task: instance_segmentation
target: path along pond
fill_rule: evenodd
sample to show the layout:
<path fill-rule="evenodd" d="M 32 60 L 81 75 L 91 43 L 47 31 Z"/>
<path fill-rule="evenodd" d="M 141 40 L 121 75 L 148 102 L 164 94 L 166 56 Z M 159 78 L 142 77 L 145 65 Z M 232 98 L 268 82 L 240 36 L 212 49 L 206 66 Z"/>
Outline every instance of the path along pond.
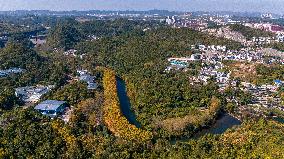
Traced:
<path fill-rule="evenodd" d="M 117 87 L 118 95 L 120 103 L 120 108 L 122 112 L 122 114 L 126 117 L 129 122 L 139 128 L 140 127 L 141 127 L 140 123 L 137 121 L 135 113 L 132 111 L 130 101 L 128 95 L 127 97 L 126 85 L 124 81 L 120 78 L 117 78 Z M 227 129 L 231 128 L 236 125 L 240 125 L 241 123 L 241 121 L 240 121 L 234 117 L 228 114 L 223 114 L 225 115 L 220 116 L 212 126 L 208 128 L 203 129 L 195 135 L 194 136 L 193 138 L 198 138 L 202 136 L 210 133 L 211 134 L 220 134 L 224 133 Z M 175 139 L 173 142 L 190 140 L 188 139 L 190 138 L 185 138 L 181 139 Z"/>

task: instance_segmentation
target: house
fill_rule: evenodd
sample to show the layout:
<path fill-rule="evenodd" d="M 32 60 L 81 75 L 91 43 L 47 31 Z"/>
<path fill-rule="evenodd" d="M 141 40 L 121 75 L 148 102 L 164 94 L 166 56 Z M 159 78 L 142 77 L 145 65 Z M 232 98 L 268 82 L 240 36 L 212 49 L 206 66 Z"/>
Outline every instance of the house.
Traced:
<path fill-rule="evenodd" d="M 166 19 L 166 23 L 169 25 L 173 25 L 176 21 L 175 17 L 173 15 L 171 18 L 169 15 Z"/>
<path fill-rule="evenodd" d="M 7 75 L 7 73 L 3 71 L 0 71 L 0 77 L 6 77 Z"/>
<path fill-rule="evenodd" d="M 202 58 L 201 54 L 192 54 L 190 58 L 192 61 L 196 61 L 201 60 L 201 56 Z"/>
<path fill-rule="evenodd" d="M 0 71 L 0 76 L 7 76 L 11 74 L 19 74 L 24 72 L 26 70 L 19 68 L 9 68 L 11 69 L 1 70 Z"/>
<path fill-rule="evenodd" d="M 284 34 L 283 33 L 279 33 L 278 35 L 277 33 L 276 40 L 278 42 L 284 42 Z"/>
<path fill-rule="evenodd" d="M 279 86 L 283 85 L 283 82 L 280 80 L 274 80 L 275 85 L 279 87 Z"/>
<path fill-rule="evenodd" d="M 89 83 L 88 84 L 87 89 L 90 90 L 94 90 L 98 88 L 98 87 L 97 83 L 93 82 Z"/>
<path fill-rule="evenodd" d="M 77 74 L 78 72 L 80 76 L 79 75 L 79 80 L 82 81 L 86 82 L 88 84 L 87 88 L 90 90 L 98 89 L 96 88 L 98 87 L 97 83 L 94 82 L 95 78 L 94 76 L 90 75 L 88 71 L 86 70 L 77 70 Z"/>
<path fill-rule="evenodd" d="M 51 100 L 48 100 L 44 101 L 37 105 L 34 109 L 38 111 L 44 115 L 46 115 L 53 118 L 54 117 L 58 116 L 59 115 L 64 114 L 65 111 L 67 107 L 68 107 L 67 102 L 63 101 Z"/>
<path fill-rule="evenodd" d="M 50 91 L 50 90 L 55 87 L 52 85 L 48 86 L 32 86 L 16 88 L 15 91 L 15 95 L 20 98 L 25 102 L 30 103 L 34 103 L 39 101 L 42 96 Z"/>
<path fill-rule="evenodd" d="M 9 74 L 18 74 L 23 72 L 26 70 L 19 68 L 11 68 L 5 71 Z"/>
<path fill-rule="evenodd" d="M 269 44 L 271 43 L 272 39 L 271 37 L 253 37 L 252 41 L 258 45 Z"/>
<path fill-rule="evenodd" d="M 65 51 L 63 54 L 67 56 L 72 56 L 77 57 L 76 52 L 78 51 L 74 49 L 70 49 L 70 50 Z"/>
<path fill-rule="evenodd" d="M 97 87 L 97 83 L 94 82 L 94 76 L 92 76 L 88 74 L 81 76 L 79 78 L 80 81 L 83 81 L 87 83 L 88 84 L 87 88 L 90 90 L 96 89 Z"/>

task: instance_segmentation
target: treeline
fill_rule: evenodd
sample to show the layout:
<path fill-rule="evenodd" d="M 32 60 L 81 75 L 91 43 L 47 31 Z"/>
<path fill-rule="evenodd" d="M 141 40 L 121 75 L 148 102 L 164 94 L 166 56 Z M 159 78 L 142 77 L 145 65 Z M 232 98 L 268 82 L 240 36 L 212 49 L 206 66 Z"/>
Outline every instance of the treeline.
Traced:
<path fill-rule="evenodd" d="M 63 57 L 58 56 L 54 55 L 49 57 L 40 55 L 40 54 L 31 48 L 27 46 L 24 39 L 21 39 L 9 42 L 6 47 L 0 50 L 0 60 L 1 64 L 0 69 L 8 69 L 14 67 L 21 68 L 27 70 L 19 76 L 9 76 L 8 78 L 4 78 L 5 85 L 21 86 L 40 82 L 43 83 L 56 84 L 61 85 L 65 83 L 68 78 L 68 74 L 71 74 L 77 70 L 71 70 L 74 66 L 75 62 L 68 59 L 63 62 Z"/>
<path fill-rule="evenodd" d="M 148 154 L 146 158 L 157 158 L 162 156 L 164 158 L 282 158 L 284 154 L 282 150 L 283 148 L 283 142 L 282 134 L 284 133 L 283 124 L 271 121 L 260 120 L 258 121 L 251 121 L 245 122 L 242 126 L 238 128 L 234 128 L 228 131 L 221 135 L 207 135 L 198 139 L 187 142 L 180 142 L 173 146 L 167 144 L 167 141 L 160 140 L 156 143 L 154 151 L 150 154 Z M 140 156 L 135 156 L 138 158 Z M 159 149 L 159 151 L 155 150 Z"/>
<path fill-rule="evenodd" d="M 122 138 L 128 140 L 145 141 L 150 140 L 152 137 L 152 133 L 138 128 L 134 125 L 130 124 L 127 120 L 123 115 L 120 109 L 119 98 L 118 100 L 117 90 L 116 77 L 115 72 L 107 68 L 104 72 L 103 82 L 104 90 L 104 99 L 105 97 L 104 106 L 104 120 L 110 131 L 114 133 L 114 135 Z"/>
<path fill-rule="evenodd" d="M 265 45 L 266 48 L 272 48 L 283 52 L 284 50 L 284 44 L 280 42 L 276 42 L 269 44 Z"/>
<path fill-rule="evenodd" d="M 87 40 L 93 40 L 93 38 L 111 37 L 125 34 L 134 33 L 139 35 L 144 34 L 143 30 L 149 27 L 153 28 L 162 25 L 156 22 L 134 21 L 123 19 L 119 19 L 112 21 L 109 20 L 107 21 L 94 20 L 80 23 L 75 20 L 76 19 L 69 18 L 59 21 L 54 27 L 53 26 L 49 32 L 47 42 L 49 47 L 54 48 L 66 50 L 71 49 L 77 48 L 77 44 L 82 41 L 83 42 Z"/>
<path fill-rule="evenodd" d="M 283 158 L 283 135 L 284 131 L 283 124 L 271 121 L 260 120 L 258 121 L 250 121 L 243 123 L 241 127 L 234 128 L 226 132 L 222 135 L 207 135 L 197 139 L 193 139 L 186 142 L 179 142 L 173 145 L 167 140 L 163 139 L 159 139 L 154 142 L 147 142 L 138 144 L 132 141 L 115 139 L 113 136 L 109 135 L 105 128 L 97 128 L 97 130 L 75 136 L 72 132 L 72 128 L 57 120 L 52 122 L 38 113 L 28 109 L 24 110 L 17 109 L 1 115 L 0 120 L 0 158 L 91 158 L 180 158 L 263 158 L 267 157 L 272 158 Z"/>
<path fill-rule="evenodd" d="M 231 49 L 240 47 L 240 44 L 223 39 L 216 38 L 188 29 L 158 28 L 140 34 L 134 33 L 116 35 L 104 38 L 91 42 L 81 42 L 82 53 L 87 53 L 86 57 L 80 62 L 72 58 L 62 57 L 63 55 L 38 53 L 27 47 L 18 40 L 0 51 L 0 61 L 4 63 L 3 68 L 14 67 L 22 67 L 27 70 L 24 74 L 11 76 L 0 79 L 0 99 L 2 112 L 0 118 L 0 158 L 263 158 L 267 157 L 274 158 L 283 158 L 283 124 L 263 120 L 245 122 L 241 127 L 232 129 L 221 135 L 207 135 L 203 137 L 173 144 L 166 138 L 176 134 L 175 128 L 185 128 L 176 136 L 181 137 L 194 132 L 199 127 L 211 121 L 226 104 L 226 99 L 236 95 L 245 105 L 250 96 L 239 91 L 227 89 L 223 95 L 218 92 L 218 86 L 214 83 L 214 79 L 210 80 L 207 85 L 190 85 L 188 77 L 196 74 L 201 64 L 192 64 L 188 72 L 177 71 L 165 74 L 164 69 L 168 65 L 167 58 L 175 56 L 189 56 L 193 53 L 190 49 L 191 44 L 226 45 Z M 58 89 L 51 93 L 50 98 L 66 100 L 74 105 L 75 109 L 72 115 L 70 123 L 66 124 L 58 119 L 53 121 L 32 109 L 12 108 L 18 104 L 12 90 L 19 86 L 33 85 L 38 84 L 56 84 Z M 79 82 L 65 85 L 70 76 L 75 74 L 77 64 L 91 69 L 97 66 L 107 66 L 114 70 L 106 69 L 103 76 L 104 92 L 99 92 L 95 94 L 89 94 L 86 90 L 85 84 Z M 121 113 L 117 93 L 115 71 L 126 80 L 128 93 L 133 108 L 143 128 L 148 130 L 143 130 L 131 125 Z M 264 68 L 259 70 L 263 75 L 272 70 Z M 224 109 L 234 110 L 233 106 L 228 106 Z M 192 121 L 196 121 L 196 125 L 192 125 Z"/>
<path fill-rule="evenodd" d="M 0 120 L 1 125 L 0 132 L 0 158 L 59 158 L 71 158 L 79 154 L 75 147 L 77 143 L 72 136 L 72 134 L 69 134 L 70 129 L 64 126 L 64 123 L 56 120 L 52 122 L 47 118 L 38 113 L 32 110 L 28 109 L 24 110 L 16 109 L 15 110 L 2 114 Z"/>
<path fill-rule="evenodd" d="M 190 138 L 195 133 L 199 130 L 213 123 L 216 118 L 221 113 L 222 109 L 221 100 L 216 97 L 213 96 L 210 101 L 210 105 L 206 109 L 202 109 L 202 110 L 197 109 L 189 113 L 185 116 L 184 117 L 168 118 L 162 121 L 159 121 L 158 127 L 156 128 L 160 128 L 160 130 L 156 130 L 160 136 L 161 137 L 169 137 L 167 138 L 176 140 L 176 138 Z"/>
<path fill-rule="evenodd" d="M 284 80 L 283 74 L 284 72 L 284 67 L 281 65 L 274 65 L 268 66 L 261 64 L 260 64 L 256 66 L 256 70 L 258 77 L 257 79 L 256 77 L 256 83 L 259 84 L 269 83 L 273 83 L 273 81 L 277 79 L 282 80 Z"/>
<path fill-rule="evenodd" d="M 243 35 L 248 39 L 250 40 L 254 37 L 274 37 L 275 35 L 275 34 L 270 32 L 258 29 L 250 28 L 250 27 L 239 24 L 234 24 L 236 25 L 230 25 L 230 28 L 234 31 L 240 32 Z"/>

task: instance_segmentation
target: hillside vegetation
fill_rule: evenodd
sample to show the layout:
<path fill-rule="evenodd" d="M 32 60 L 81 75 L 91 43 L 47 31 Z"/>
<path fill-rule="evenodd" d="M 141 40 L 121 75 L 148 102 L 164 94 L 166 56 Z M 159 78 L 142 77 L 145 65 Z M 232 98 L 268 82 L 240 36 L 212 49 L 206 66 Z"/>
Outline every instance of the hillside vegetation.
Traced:
<path fill-rule="evenodd" d="M 230 25 L 230 28 L 234 31 L 240 32 L 243 35 L 248 39 L 250 40 L 254 37 L 274 37 L 275 35 L 275 34 L 270 32 L 258 29 L 251 28 L 243 25 L 237 24 L 233 25 Z"/>
<path fill-rule="evenodd" d="M 130 124 L 126 118 L 123 115 L 120 109 L 120 105 L 117 93 L 117 88 L 115 72 L 107 68 L 104 72 L 103 82 L 104 90 L 104 99 L 105 97 L 104 106 L 104 120 L 109 129 L 113 132 L 115 136 L 121 137 L 127 140 L 145 141 L 150 140 L 152 137 L 152 133 L 138 128 L 134 125 Z"/>

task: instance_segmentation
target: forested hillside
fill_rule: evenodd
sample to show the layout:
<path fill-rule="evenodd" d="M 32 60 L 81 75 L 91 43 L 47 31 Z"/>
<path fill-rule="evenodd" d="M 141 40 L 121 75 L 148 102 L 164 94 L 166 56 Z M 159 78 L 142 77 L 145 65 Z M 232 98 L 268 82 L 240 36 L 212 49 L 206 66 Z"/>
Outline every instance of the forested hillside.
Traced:
<path fill-rule="evenodd" d="M 232 128 L 222 134 L 217 135 L 207 134 L 200 137 L 194 136 L 200 131 L 213 125 L 218 118 L 226 113 L 233 113 L 235 109 L 232 98 L 238 100 L 244 107 L 251 100 L 251 96 L 240 88 L 234 89 L 230 87 L 220 92 L 215 78 L 210 78 L 206 84 L 191 84 L 188 77 L 199 74 L 203 64 L 199 61 L 191 62 L 188 67 L 188 71 L 175 70 L 170 72 L 165 72 L 170 57 L 187 57 L 200 52 L 192 49 L 192 45 L 225 45 L 230 49 L 236 50 L 242 47 L 240 43 L 212 36 L 186 28 L 171 28 L 157 22 L 131 21 L 126 20 L 78 22 L 69 17 L 65 19 L 51 22 L 57 27 L 51 29 L 47 38 L 48 42 L 43 47 L 33 48 L 28 45 L 26 39 L 10 39 L 7 45 L 0 50 L 1 69 L 16 67 L 26 69 L 22 74 L 13 74 L 0 78 L 0 158 L 120 158 L 255 158 L 284 158 L 284 127 L 283 123 L 261 118 L 245 121 L 240 125 Z M 50 118 L 34 110 L 35 104 L 26 104 L 15 96 L 15 88 L 19 87 L 41 85 L 55 85 L 54 89 L 43 96 L 39 102 L 49 99 L 66 101 L 69 105 L 68 110 L 70 121 L 66 121 L 61 117 Z M 132 110 L 141 126 L 137 127 L 131 124 L 122 112 L 118 94 L 117 77 L 125 81 L 126 87 Z M 259 65 L 256 71 L 265 81 L 281 77 L 282 67 Z M 88 90 L 86 82 L 79 81 L 79 72 L 85 70 L 94 77 L 99 88 L 92 90 Z M 78 54 L 85 55 L 81 57 L 66 55 L 62 53 L 69 49 L 78 49 Z M 98 37 L 90 40 L 90 36 Z"/>
<path fill-rule="evenodd" d="M 113 68 L 118 74 L 126 80 L 128 91 L 134 110 L 138 117 L 138 119 L 144 127 L 156 132 L 155 134 L 159 136 L 168 137 L 179 135 L 191 135 L 195 128 L 191 129 L 189 121 L 184 121 L 183 125 L 178 132 L 170 132 L 158 125 L 163 125 L 164 120 L 169 119 L 182 118 L 189 114 L 193 114 L 197 113 L 199 108 L 203 107 L 207 108 L 210 104 L 210 101 L 213 96 L 223 99 L 217 90 L 217 86 L 212 82 L 205 86 L 200 85 L 190 86 L 189 82 L 187 79 L 189 74 L 194 74 L 196 71 L 168 73 L 163 72 L 166 67 L 168 57 L 190 56 L 192 52 L 189 47 L 194 44 L 203 44 L 228 45 L 233 49 L 240 47 L 239 43 L 234 42 L 223 39 L 219 39 L 188 29 L 178 29 L 162 28 L 146 32 L 142 35 L 123 35 L 111 38 L 104 38 L 98 41 L 92 42 L 93 47 L 89 47 L 88 56 L 87 60 L 91 67 L 101 65 Z M 200 64 L 196 63 L 192 67 L 198 69 Z M 196 127 L 202 123 L 207 121 L 196 122 Z M 87 46 L 91 45 L 89 42 Z"/>
<path fill-rule="evenodd" d="M 56 121 L 51 122 L 47 119 L 38 116 L 39 114 L 27 110 L 23 111 L 15 111 L 1 117 L 0 158 L 11 157 L 55 158 L 57 157 L 70 158 L 92 158 L 96 155 L 96 158 L 268 158 L 283 158 L 283 142 L 284 144 L 283 136 L 284 130 L 283 125 L 275 122 L 266 122 L 262 120 L 243 124 L 241 128 L 232 129 L 224 134 L 216 136 L 208 135 L 198 139 L 172 145 L 166 140 L 158 140 L 153 143 L 148 142 L 143 144 L 136 144 L 132 142 L 114 139 L 114 137 L 107 135 L 105 130 L 101 129 L 101 133 L 87 134 L 75 137 L 71 132 L 69 127 L 65 127 L 63 123 Z"/>
<path fill-rule="evenodd" d="M 250 27 L 238 24 L 234 24 L 236 25 L 231 25 L 230 28 L 234 31 L 236 31 L 242 33 L 242 35 L 244 35 L 247 39 L 251 40 L 253 36 L 254 37 L 274 37 L 275 35 L 274 33 L 258 29 L 250 28 Z"/>

